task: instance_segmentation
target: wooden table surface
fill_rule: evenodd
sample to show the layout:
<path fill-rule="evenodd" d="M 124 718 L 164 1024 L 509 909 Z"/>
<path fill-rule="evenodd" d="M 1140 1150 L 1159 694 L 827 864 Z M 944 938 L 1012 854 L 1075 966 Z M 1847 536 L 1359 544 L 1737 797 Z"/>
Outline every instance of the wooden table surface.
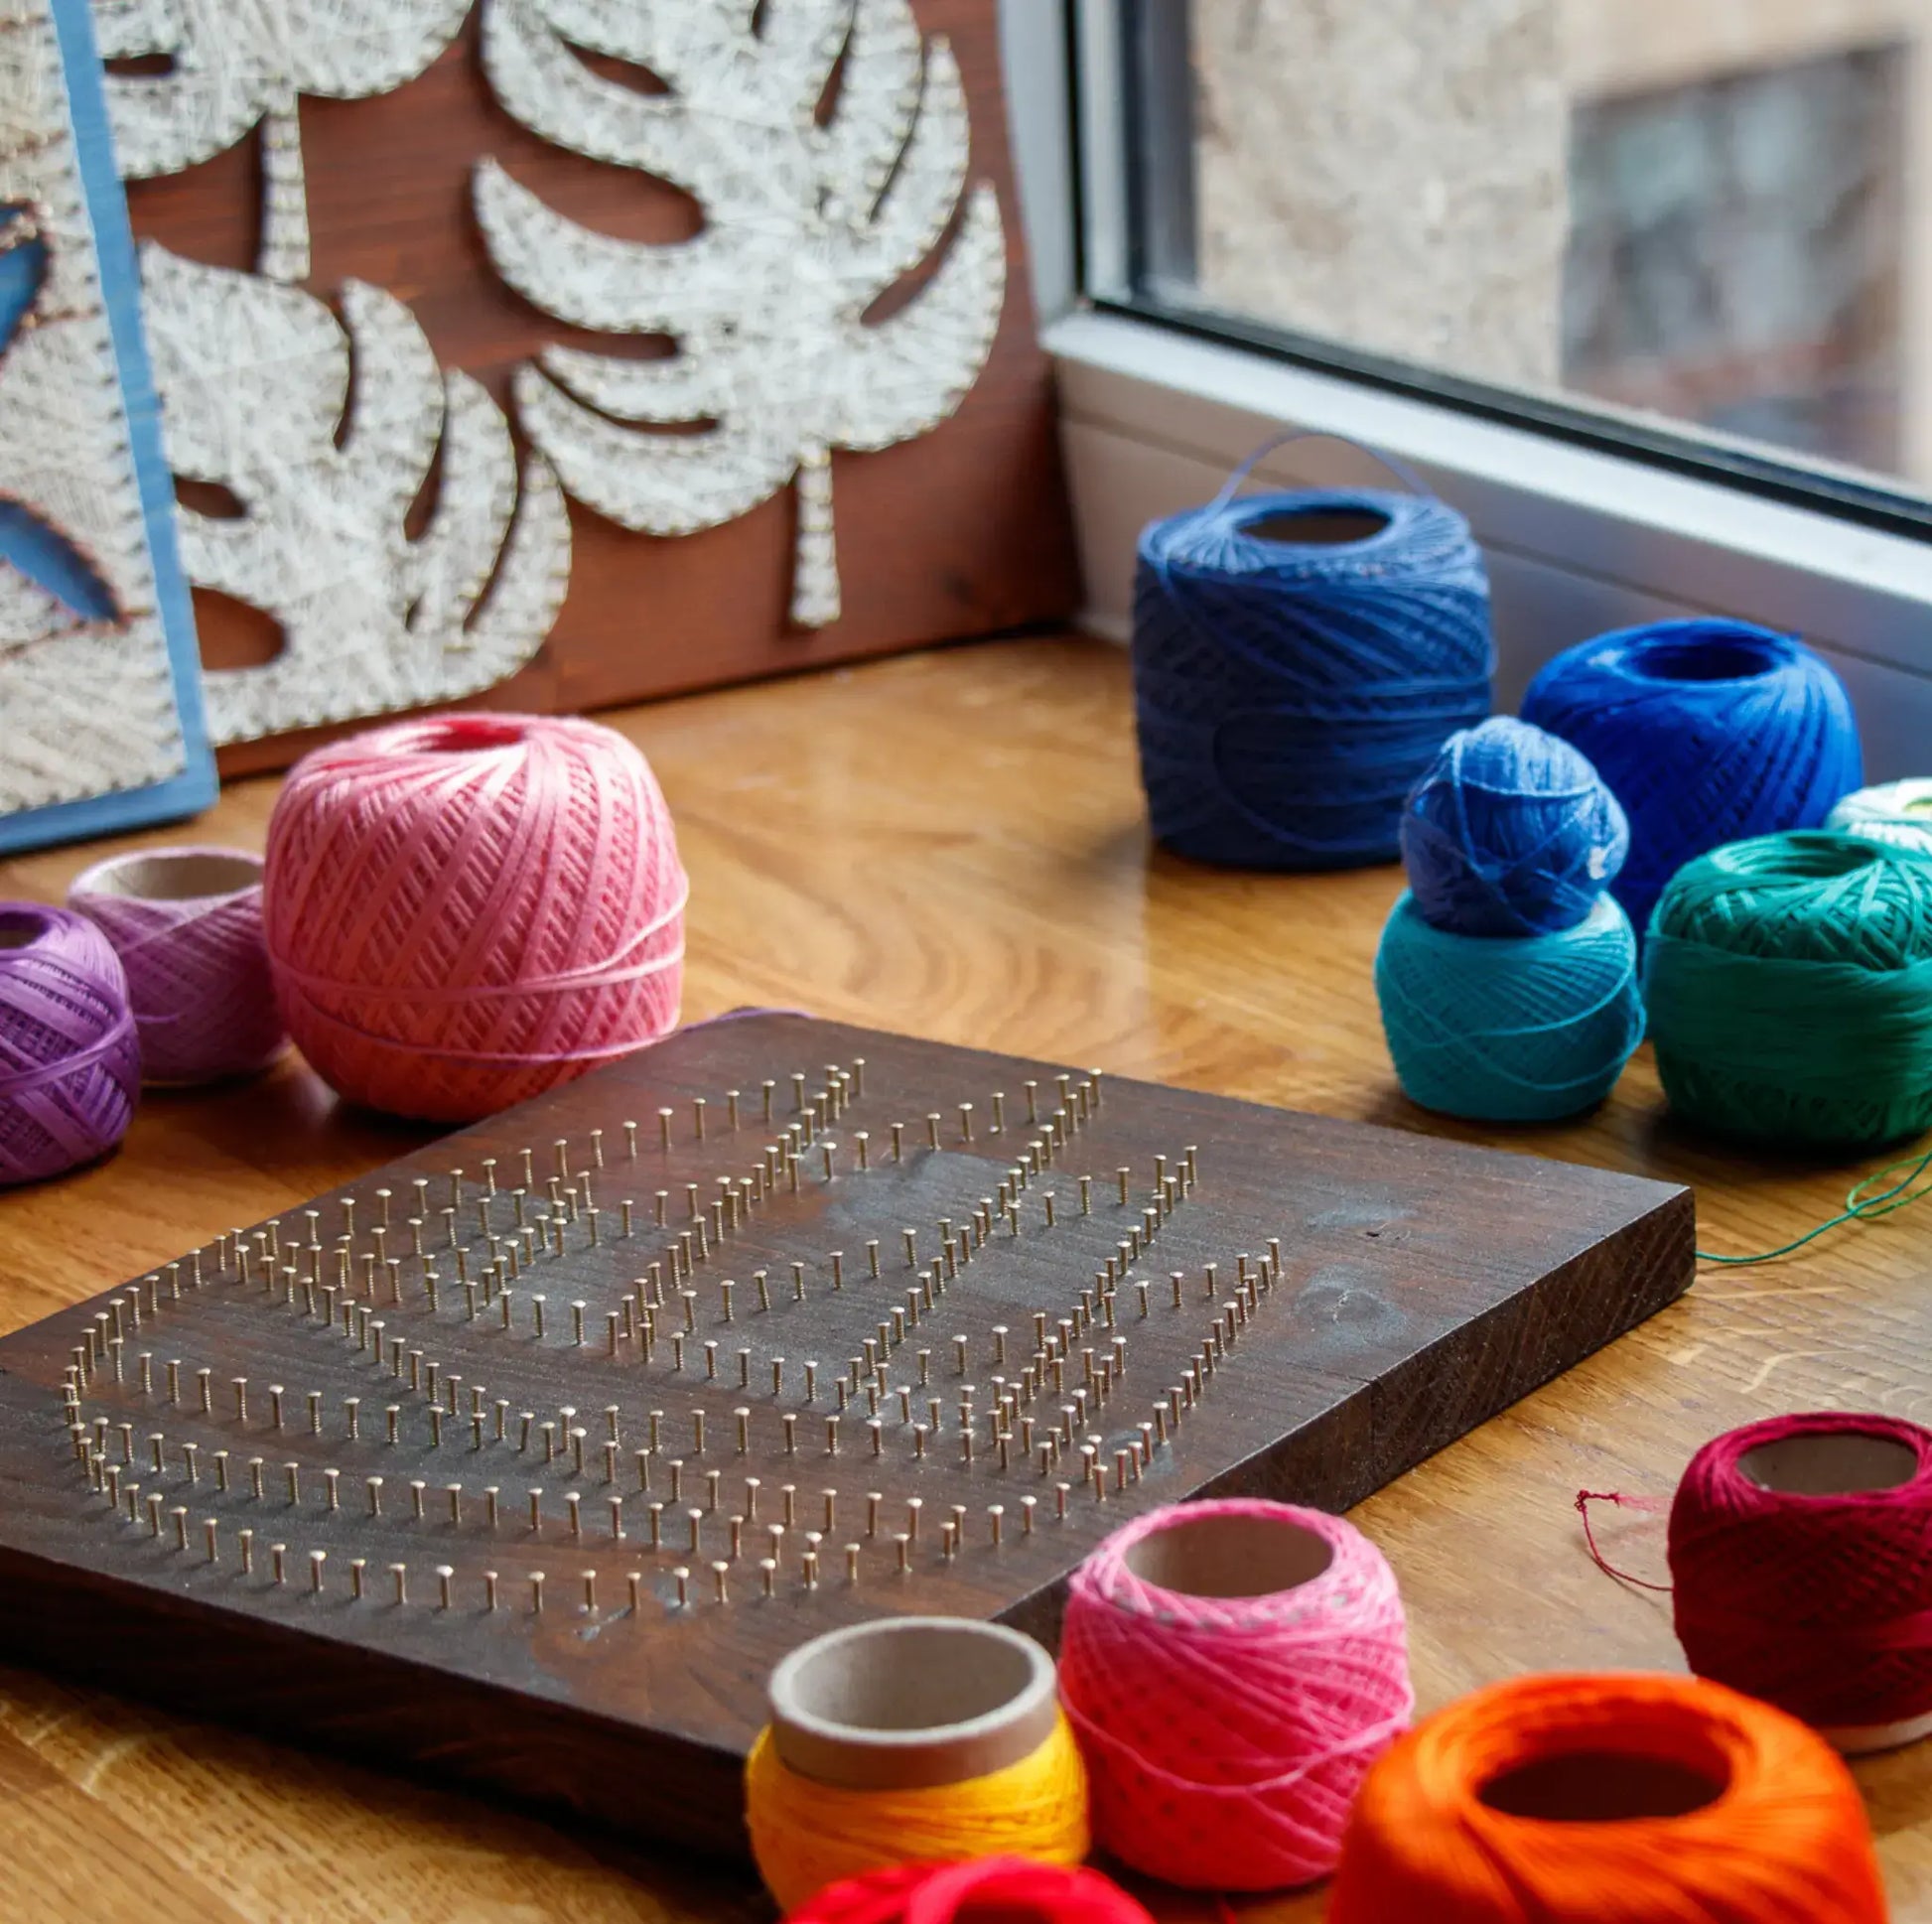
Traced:
<path fill-rule="evenodd" d="M 695 1019 L 749 1002 L 1070 1060 L 1254 1099 L 1692 1182 L 1706 1250 L 1766 1249 L 1832 1212 L 1861 1168 L 1739 1155 L 1671 1123 L 1646 1052 L 1601 1111 L 1564 1128 L 1464 1129 L 1417 1111 L 1397 1091 L 1379 1030 L 1369 964 L 1399 872 L 1286 879 L 1201 871 L 1149 848 L 1135 766 L 1126 662 L 1116 649 L 1073 639 L 976 645 L 607 716 L 649 754 L 671 802 L 692 884 L 685 1013 Z M 1832 1235 L 1780 1264 L 1704 1275 L 1684 1302 L 1364 1504 L 1355 1518 L 1391 1559 L 1407 1597 L 1418 1689 L 1426 1711 L 1487 1681 L 1533 1668 L 1682 1668 L 1664 1596 L 1614 1583 L 1587 1559 L 1573 1501 L 1581 1488 L 1666 1497 L 1698 1443 L 1754 1416 L 1827 1406 L 1926 1416 L 1932 1207 Z M 0 1916 L 66 1920 L 494 1921 L 763 1916 L 763 1899 L 741 1879 L 463 1795 L 379 1775 L 29 1672 L 0 1669 Z M 0 1199 L 0 1327 L 13 1328 L 144 1270 L 228 1223 L 266 1216 L 374 1166 L 430 1133 L 348 1112 L 293 1057 L 255 1083 L 210 1092 L 149 1095 L 120 1154 L 92 1171 Z M 1932 1924 L 1932 1744 L 1859 1764 L 1898 1920 Z M 260 848 L 276 785 L 268 777 L 233 785 L 202 822 L 114 846 L 195 839 Z M 1664 1576 L 1661 1517 L 1608 1511 L 1598 1536 L 1611 1560 L 1652 1580 Z M 0 894 L 56 899 L 99 846 L 0 864 Z M 1282 1924 L 1319 1917 L 1318 1894 L 1248 1907 Z M 1164 1916 L 1211 1917 L 1203 1900 L 1158 1897 Z"/>

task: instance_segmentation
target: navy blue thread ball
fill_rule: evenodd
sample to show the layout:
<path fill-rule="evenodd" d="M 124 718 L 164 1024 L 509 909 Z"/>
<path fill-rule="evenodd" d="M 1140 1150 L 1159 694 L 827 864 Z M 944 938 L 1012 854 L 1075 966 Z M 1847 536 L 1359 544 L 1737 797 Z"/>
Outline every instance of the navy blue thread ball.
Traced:
<path fill-rule="evenodd" d="M 1630 841 L 1624 812 L 1586 756 L 1555 736 L 1514 718 L 1497 717 L 1451 737 L 1408 798 L 1401 824 L 1402 854 L 1418 909 L 1435 927 L 1471 936 L 1525 936 L 1565 929 L 1584 921 L 1623 865 Z"/>
<path fill-rule="evenodd" d="M 1534 679 L 1523 702 L 1523 718 L 1569 741 L 1591 759 L 1629 817 L 1630 855 L 1613 891 L 1641 931 L 1670 879 L 1686 863 L 1720 845 L 1765 833 L 1821 825 L 1837 800 L 1862 784 L 1862 750 L 1850 699 L 1831 666 L 1794 636 L 1733 619 L 1702 618 L 1662 622 L 1606 634 L 1559 653 Z"/>
<path fill-rule="evenodd" d="M 1152 523 L 1139 540 L 1133 656 L 1141 762 L 1154 836 L 1167 847 L 1195 860 L 1268 871 L 1337 869 L 1387 861 L 1397 855 L 1403 800 L 1449 734 L 1488 715 L 1493 654 L 1486 570 L 1466 521 L 1437 498 L 1371 489 L 1273 491 L 1215 503 Z"/>

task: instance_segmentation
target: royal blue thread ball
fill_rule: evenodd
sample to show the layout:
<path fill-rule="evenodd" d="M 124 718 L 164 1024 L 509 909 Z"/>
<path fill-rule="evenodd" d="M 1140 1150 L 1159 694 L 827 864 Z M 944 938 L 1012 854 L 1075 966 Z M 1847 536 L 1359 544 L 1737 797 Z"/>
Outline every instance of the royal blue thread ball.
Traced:
<path fill-rule="evenodd" d="M 1133 655 L 1141 765 L 1154 837 L 1179 854 L 1209 863 L 1268 870 L 1340 869 L 1393 859 L 1404 800 L 1448 737 L 1489 713 L 1492 649 L 1486 570 L 1466 521 L 1438 499 L 1368 488 L 1263 492 L 1155 521 L 1140 537 Z"/>
<path fill-rule="evenodd" d="M 1794 636 L 1733 619 L 1701 618 L 1662 622 L 1603 635 L 1561 652 L 1534 678 L 1522 706 L 1523 718 L 1570 742 L 1589 758 L 1625 810 L 1630 830 L 1630 855 L 1612 891 L 1641 930 L 1671 877 L 1686 863 L 1720 845 L 1769 832 L 1821 825 L 1838 799 L 1861 785 L 1863 762 L 1857 724 L 1847 692 L 1829 664 Z"/>
<path fill-rule="evenodd" d="M 1404 1092 L 1420 1106 L 1455 1117 L 1490 1122 L 1544 1122 L 1571 1116 L 1595 1104 L 1613 1087 L 1644 1031 L 1635 935 L 1619 904 L 1602 895 L 1582 923 L 1553 933 L 1517 938 L 1465 936 L 1437 928 L 1424 918 L 1412 894 L 1404 893 L 1392 912 L 1378 948 L 1373 972 L 1389 1050 Z"/>
<path fill-rule="evenodd" d="M 1552 734 L 1513 718 L 1498 717 L 1452 736 L 1407 799 L 1401 825 L 1402 854 L 1417 907 L 1435 927 L 1471 936 L 1523 936 L 1569 928 L 1584 920 L 1622 867 L 1630 840 L 1623 811 L 1587 756 Z"/>

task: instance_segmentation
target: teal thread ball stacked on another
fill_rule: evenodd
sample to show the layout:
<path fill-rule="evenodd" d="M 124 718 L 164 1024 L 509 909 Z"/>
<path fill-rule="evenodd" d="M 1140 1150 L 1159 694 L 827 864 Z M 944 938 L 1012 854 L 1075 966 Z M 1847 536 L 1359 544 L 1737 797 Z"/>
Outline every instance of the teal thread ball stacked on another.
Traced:
<path fill-rule="evenodd" d="M 1661 1080 L 1674 1109 L 1717 1132 L 1741 1138 L 1863 1148 L 1904 1138 L 1932 1126 L 1932 856 L 1836 831 L 1816 830 L 1770 835 L 1722 847 L 1683 868 L 1667 888 L 1650 924 L 1644 984 Z"/>
<path fill-rule="evenodd" d="M 1421 1106 L 1471 1120 L 1540 1123 L 1576 1114 L 1599 1101 L 1615 1083 L 1644 1031 L 1634 932 L 1618 903 L 1600 895 L 1583 921 L 1567 929 L 1530 937 L 1468 936 L 1433 927 L 1423 916 L 1412 893 L 1403 893 L 1390 916 L 1375 960 L 1375 981 L 1390 1051 L 1404 1091 Z"/>
<path fill-rule="evenodd" d="M 1403 816 L 1403 854 L 1411 885 L 1390 915 L 1375 961 L 1375 981 L 1390 1052 L 1405 1093 L 1425 1107 L 1473 1121 L 1548 1122 L 1589 1108 L 1609 1091 L 1643 1034 L 1635 934 L 1624 912 L 1607 893 L 1629 847 L 1624 812 L 1584 754 L 1532 725 L 1509 718 L 1494 718 L 1450 738 L 1407 799 Z"/>

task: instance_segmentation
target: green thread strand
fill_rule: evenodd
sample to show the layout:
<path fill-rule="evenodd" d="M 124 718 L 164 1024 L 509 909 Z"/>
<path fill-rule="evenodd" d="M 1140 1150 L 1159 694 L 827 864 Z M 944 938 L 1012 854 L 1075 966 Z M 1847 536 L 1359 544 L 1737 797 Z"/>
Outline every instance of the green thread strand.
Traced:
<path fill-rule="evenodd" d="M 1740 1267 L 1770 1262 L 1793 1253 L 1828 1233 L 1852 1221 L 1872 1221 L 1906 1207 L 1932 1193 L 1932 1148 L 1922 1155 L 1899 1159 L 1864 1177 L 1848 1192 L 1844 1210 L 1773 1250 L 1745 1255 L 1729 1255 L 1700 1250 L 1695 1252 L 1698 1261 L 1716 1266 Z M 1891 1186 L 1868 1196 L 1865 1191 L 1902 1168 L 1907 1173 Z"/>

